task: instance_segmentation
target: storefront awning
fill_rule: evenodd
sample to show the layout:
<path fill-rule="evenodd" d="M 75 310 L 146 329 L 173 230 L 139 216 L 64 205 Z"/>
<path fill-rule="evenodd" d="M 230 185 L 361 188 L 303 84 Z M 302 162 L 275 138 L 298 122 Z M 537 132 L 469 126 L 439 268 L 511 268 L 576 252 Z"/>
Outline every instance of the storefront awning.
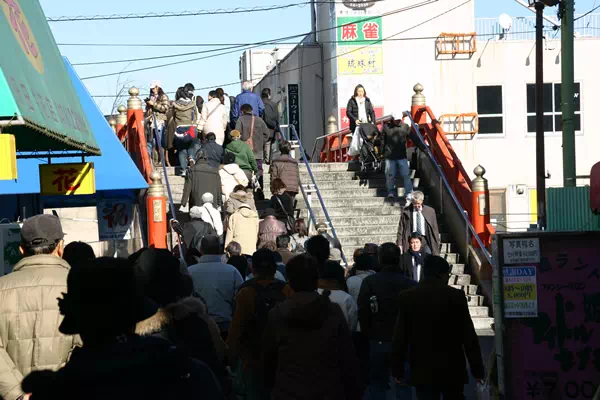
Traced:
<path fill-rule="evenodd" d="M 35 152 L 45 155 L 66 150 L 78 150 L 88 154 L 100 155 L 100 149 L 85 115 L 40 4 L 37 0 L 0 0 L 0 33 L 2 53 L 0 60 L 0 127 L 3 132 L 15 135 L 17 152 Z"/>
<path fill-rule="evenodd" d="M 65 58 L 64 63 L 66 70 L 77 96 L 77 101 L 81 104 L 84 116 L 89 123 L 92 131 L 103 155 L 99 156 L 84 157 L 86 162 L 93 162 L 95 169 L 96 191 L 112 191 L 130 189 L 142 189 L 148 187 L 147 183 L 109 125 L 101 112 L 69 62 Z M 17 166 L 19 179 L 12 181 L 0 181 L 0 195 L 13 194 L 31 194 L 40 193 L 39 172 L 39 164 L 47 163 L 46 159 L 17 159 Z M 81 157 L 57 158 L 53 163 L 66 163 L 81 162 Z"/>

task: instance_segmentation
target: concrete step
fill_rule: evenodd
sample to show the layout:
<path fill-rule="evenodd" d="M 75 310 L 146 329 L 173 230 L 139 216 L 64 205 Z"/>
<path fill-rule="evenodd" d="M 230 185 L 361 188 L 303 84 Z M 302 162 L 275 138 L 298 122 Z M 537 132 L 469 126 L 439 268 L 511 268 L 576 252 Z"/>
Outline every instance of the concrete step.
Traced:
<path fill-rule="evenodd" d="M 391 215 L 399 217 L 401 213 L 401 209 L 398 207 L 386 205 L 385 206 L 376 208 L 370 207 L 353 207 L 352 209 L 338 208 L 330 208 L 327 206 L 328 213 L 331 218 L 340 217 L 356 216 L 359 217 L 384 216 Z M 324 220 L 325 218 L 324 212 L 320 205 L 311 206 L 311 207 L 317 221 Z M 301 211 L 301 215 L 305 218 L 308 218 L 308 210 L 301 200 L 300 202 L 299 200 L 298 207 Z"/>
<path fill-rule="evenodd" d="M 339 227 L 335 225 L 335 221 L 333 222 L 334 227 L 338 236 L 361 236 L 368 237 L 376 235 L 397 235 L 398 226 L 397 224 L 391 225 L 362 225 Z"/>
<path fill-rule="evenodd" d="M 469 284 L 471 285 L 463 285 L 465 286 L 459 285 L 449 285 L 452 287 L 456 289 L 462 290 L 464 291 L 466 295 L 477 295 L 478 287 L 477 285 L 473 285 Z"/>
<path fill-rule="evenodd" d="M 453 264 L 452 266 L 451 273 L 455 275 L 460 275 L 464 274 L 464 270 L 465 266 L 464 264 Z"/>
<path fill-rule="evenodd" d="M 362 208 L 366 207 L 378 210 L 387 206 L 393 206 L 397 207 L 400 213 L 400 201 L 397 199 L 392 199 L 372 197 L 356 198 L 352 197 L 348 197 L 344 198 L 331 198 L 324 202 L 328 210 L 335 208 L 344 208 L 348 214 L 351 212 L 350 208 Z M 313 196 L 310 203 L 311 207 L 321 206 L 317 196 Z M 299 204 L 299 208 L 306 208 L 305 204 Z"/>
<path fill-rule="evenodd" d="M 467 274 L 461 274 L 459 275 L 452 275 L 449 279 L 449 284 L 452 285 L 459 285 L 461 286 L 470 285 L 471 281 L 471 276 Z"/>
<path fill-rule="evenodd" d="M 470 306 L 469 309 L 470 314 L 472 318 L 485 317 L 489 317 L 489 311 L 488 307 L 482 306 Z"/>
<path fill-rule="evenodd" d="M 492 329 L 492 325 L 494 324 L 494 319 L 490 317 L 473 317 L 472 320 L 474 324 L 476 331 L 483 331 L 485 335 L 489 335 L 490 330 Z"/>
<path fill-rule="evenodd" d="M 386 224 L 398 226 L 400 218 L 400 214 L 395 215 L 386 215 L 364 216 L 349 216 L 347 215 L 339 217 L 332 217 L 332 222 L 335 228 L 338 229 L 345 227 L 352 226 L 360 226 L 381 225 Z"/>
<path fill-rule="evenodd" d="M 467 301 L 469 306 L 481 306 L 483 305 L 484 297 L 479 295 L 467 295 Z"/>
<path fill-rule="evenodd" d="M 350 255 L 353 253 L 348 251 L 351 249 L 359 247 L 363 248 L 365 243 L 375 243 L 379 245 L 388 242 L 396 243 L 396 235 L 394 234 L 392 235 L 388 235 L 348 236 L 342 236 L 338 235 L 338 239 L 339 238 L 343 247 L 344 251 Z"/>

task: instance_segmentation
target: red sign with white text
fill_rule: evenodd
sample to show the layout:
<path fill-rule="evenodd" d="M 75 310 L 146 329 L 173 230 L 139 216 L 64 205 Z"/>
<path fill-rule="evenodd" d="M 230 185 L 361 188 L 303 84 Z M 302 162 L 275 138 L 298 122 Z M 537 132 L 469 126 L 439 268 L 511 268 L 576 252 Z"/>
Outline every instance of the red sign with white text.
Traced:
<path fill-rule="evenodd" d="M 348 117 L 346 115 L 346 107 L 342 107 L 344 108 L 340 108 L 340 119 L 341 123 L 340 125 L 340 129 L 344 129 L 349 127 L 350 125 L 350 121 Z M 380 118 L 384 116 L 384 107 L 380 106 L 381 107 L 375 106 L 374 105 L 374 110 L 376 117 L 376 118 Z"/>

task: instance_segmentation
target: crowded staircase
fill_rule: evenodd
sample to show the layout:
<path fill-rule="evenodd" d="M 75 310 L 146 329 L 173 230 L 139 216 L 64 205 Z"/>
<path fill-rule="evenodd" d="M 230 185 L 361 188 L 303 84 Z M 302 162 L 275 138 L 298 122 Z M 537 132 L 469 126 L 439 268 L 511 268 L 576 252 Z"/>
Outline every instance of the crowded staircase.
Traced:
<path fill-rule="evenodd" d="M 358 165 L 351 163 L 315 163 L 310 165 L 333 226 L 340 241 L 348 264 L 352 265 L 352 255 L 356 249 L 363 248 L 366 243 L 382 244 L 386 242 L 396 242 L 398 225 L 404 202 L 397 198 L 393 199 L 387 198 L 387 192 L 385 188 L 385 177 L 383 172 L 360 172 Z M 484 305 L 484 298 L 481 294 L 479 286 L 474 283 L 459 255 L 451 238 L 440 210 L 437 210 L 442 245 L 441 256 L 448 260 L 452 269 L 449 285 L 465 292 L 474 324 L 479 334 L 488 334 L 491 330 L 493 320 L 490 316 L 488 307 Z M 317 222 L 326 222 L 326 218 L 305 165 L 300 162 L 300 179 Z M 166 168 L 175 206 L 179 210 L 185 178 L 175 175 L 175 168 Z M 297 197 L 297 215 L 308 221 L 310 218 L 308 206 L 301 193 Z M 415 170 L 411 170 L 411 175 L 415 189 L 425 192 L 425 203 L 435 208 L 435 204 L 428 203 L 427 189 L 419 186 L 419 179 Z M 269 181 L 268 166 L 265 166 L 264 192 L 267 198 L 271 196 Z M 399 197 L 404 195 L 400 177 L 397 182 Z M 177 211 L 178 220 L 186 221 L 187 214 Z"/>

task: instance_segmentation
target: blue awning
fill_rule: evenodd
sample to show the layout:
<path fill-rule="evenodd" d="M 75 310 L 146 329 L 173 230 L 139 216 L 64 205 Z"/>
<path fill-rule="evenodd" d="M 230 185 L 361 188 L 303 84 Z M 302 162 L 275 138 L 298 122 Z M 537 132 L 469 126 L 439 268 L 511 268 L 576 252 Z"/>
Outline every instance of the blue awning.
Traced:
<path fill-rule="evenodd" d="M 68 72 L 74 86 L 80 102 L 102 154 L 101 156 L 86 157 L 85 161 L 95 163 L 96 191 L 136 189 L 148 188 L 147 183 L 107 122 L 103 115 L 67 59 L 63 57 Z M 48 159 L 17 159 L 18 173 L 18 179 L 14 181 L 0 181 L 0 195 L 15 194 L 35 194 L 40 192 L 39 177 L 39 164 L 46 164 Z M 60 163 L 81 162 L 81 157 L 73 157 L 71 158 L 56 158 L 51 161 L 56 164 Z"/>

